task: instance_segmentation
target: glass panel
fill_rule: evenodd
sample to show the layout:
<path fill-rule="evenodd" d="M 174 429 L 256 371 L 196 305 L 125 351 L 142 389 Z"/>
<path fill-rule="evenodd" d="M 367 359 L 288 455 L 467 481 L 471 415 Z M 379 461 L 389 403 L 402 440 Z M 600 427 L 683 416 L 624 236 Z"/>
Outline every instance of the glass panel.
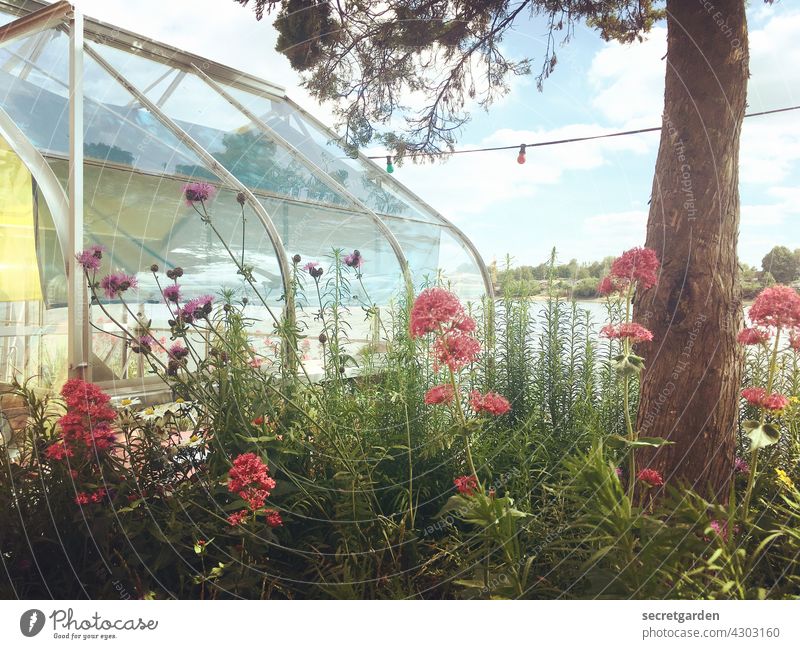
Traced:
<path fill-rule="evenodd" d="M 400 243 L 408 260 L 416 291 L 439 280 L 447 284 L 464 300 L 478 300 L 485 294 L 485 288 L 480 270 L 467 249 L 448 227 L 388 217 L 382 217 Z"/>
<path fill-rule="evenodd" d="M 439 224 L 439 219 L 400 191 L 396 182 L 384 171 L 348 154 L 347 150 L 338 144 L 333 136 L 305 118 L 286 102 L 259 95 L 230 86 L 223 86 L 225 90 L 344 187 L 375 212 L 398 216 L 405 216 Z"/>
<path fill-rule="evenodd" d="M 64 153 L 68 152 L 69 134 L 68 107 L 68 37 L 54 29 L 50 29 L 13 42 L 7 47 L 0 46 L 0 104 L 31 142 L 41 150 Z"/>
<path fill-rule="evenodd" d="M 133 82 L 173 120 L 217 159 L 226 168 L 250 188 L 282 196 L 350 207 L 352 202 L 330 187 L 308 167 L 294 158 L 287 149 L 272 141 L 254 124 L 196 75 L 181 71 L 176 87 L 169 87 L 167 95 L 163 83 L 145 92 L 145 88 L 171 70 L 168 66 L 118 49 L 100 45 L 97 51 L 127 77 L 130 72 L 134 73 Z"/>

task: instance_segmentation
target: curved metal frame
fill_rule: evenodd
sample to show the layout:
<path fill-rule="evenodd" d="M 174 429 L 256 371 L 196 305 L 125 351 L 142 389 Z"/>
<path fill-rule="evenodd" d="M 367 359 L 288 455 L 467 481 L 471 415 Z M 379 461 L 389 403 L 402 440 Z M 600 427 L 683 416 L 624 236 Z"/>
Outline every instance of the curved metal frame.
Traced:
<path fill-rule="evenodd" d="M 487 295 L 490 299 L 494 299 L 494 291 L 489 272 L 478 250 L 465 234 L 449 220 L 406 187 L 392 178 L 387 178 L 391 184 L 399 193 L 407 195 L 424 208 L 444 226 L 451 230 L 458 241 L 464 245 L 471 255 L 482 276 L 486 289 Z M 336 133 L 293 101 L 288 96 L 284 96 L 282 100 L 321 130 L 331 135 L 332 140 L 338 139 Z M 372 167 L 381 174 L 385 174 L 384 170 L 372 160 L 366 157 L 362 152 L 357 151 L 357 159 Z"/>

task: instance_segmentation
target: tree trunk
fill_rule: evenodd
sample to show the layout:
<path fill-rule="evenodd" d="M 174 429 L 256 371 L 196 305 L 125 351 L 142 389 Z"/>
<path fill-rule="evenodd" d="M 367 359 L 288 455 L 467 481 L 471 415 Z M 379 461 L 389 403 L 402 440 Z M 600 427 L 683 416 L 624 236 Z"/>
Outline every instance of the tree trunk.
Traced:
<path fill-rule="evenodd" d="M 683 0 L 667 0 L 668 41 L 664 115 L 647 228 L 646 246 L 656 250 L 663 264 L 658 285 L 636 297 L 634 317 L 654 332 L 654 342 L 636 347 L 647 363 L 642 378 L 637 425 L 640 435 L 665 437 L 675 444 L 638 452 L 637 469 L 649 467 L 660 470 L 668 482 L 684 481 L 707 495 L 725 500 L 733 471 L 742 355 L 735 340 L 742 320 L 737 251 L 739 219 L 738 166 L 741 127 L 745 111 L 748 70 L 748 42 L 744 0 L 714 0 L 714 4 Z"/>

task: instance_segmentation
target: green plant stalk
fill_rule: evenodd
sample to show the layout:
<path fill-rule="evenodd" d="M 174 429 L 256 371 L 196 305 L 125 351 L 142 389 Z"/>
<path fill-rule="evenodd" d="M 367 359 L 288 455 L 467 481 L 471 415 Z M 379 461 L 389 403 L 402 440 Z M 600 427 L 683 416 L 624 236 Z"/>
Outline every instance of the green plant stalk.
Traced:
<path fill-rule="evenodd" d="M 751 450 L 751 462 L 749 475 L 743 505 L 743 521 L 748 519 L 753 489 L 757 470 L 758 456 L 758 448 Z M 777 369 L 777 360 L 781 330 L 779 326 L 776 331 L 775 340 L 771 353 L 768 369 L 766 392 L 767 395 L 771 394 Z M 763 426 L 766 420 L 766 410 L 762 406 L 759 421 L 759 426 Z"/>
<path fill-rule="evenodd" d="M 635 493 L 636 470 L 635 453 L 635 448 L 633 444 L 636 440 L 637 435 L 634 429 L 630 414 L 630 378 L 628 374 L 625 374 L 623 382 L 623 396 L 624 414 L 628 438 L 631 445 L 629 450 L 628 467 L 629 472 L 627 490 L 629 499 L 632 503 Z M 625 323 L 630 322 L 633 285 L 632 282 L 628 288 L 626 299 L 626 304 Z M 630 339 L 625 338 L 623 344 L 623 352 L 626 357 L 631 353 L 631 346 Z"/>

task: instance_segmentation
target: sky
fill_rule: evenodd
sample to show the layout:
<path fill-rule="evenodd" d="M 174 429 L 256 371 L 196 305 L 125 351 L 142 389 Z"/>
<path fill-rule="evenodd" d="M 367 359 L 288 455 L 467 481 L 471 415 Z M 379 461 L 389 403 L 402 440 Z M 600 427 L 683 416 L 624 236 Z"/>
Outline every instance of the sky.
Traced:
<path fill-rule="evenodd" d="M 406 164 L 397 168 L 394 176 L 461 228 L 473 240 L 487 263 L 511 255 L 515 264 L 537 264 L 546 260 L 555 246 L 560 260 L 594 261 L 644 243 L 647 211 L 659 139 L 657 133 L 530 149 L 524 166 L 516 163 L 517 151 L 456 155 L 443 162 L 422 165 Z M 559 63 L 540 93 L 533 77 L 513 78 L 511 92 L 486 112 L 473 106 L 472 120 L 461 133 L 457 148 L 503 146 L 661 125 L 667 28 L 659 23 L 642 43 L 627 45 L 604 42 L 595 31 L 579 26 L 571 42 L 559 52 Z M 251 10 L 227 0 L 73 0 L 85 14 L 250 73 L 286 87 L 286 94 L 326 122 L 332 122 L 330 106 L 321 106 L 300 87 L 301 78 L 275 49 L 276 35 L 269 17 L 257 23 Z M 739 251 L 742 262 L 758 266 L 773 245 L 800 248 L 800 115 L 799 111 L 744 120 L 740 158 L 741 223 Z M 748 91 L 748 113 L 800 104 L 800 7 L 787 0 L 770 5 L 755 1 L 749 3 L 751 75 Z M 528 20 L 518 23 L 503 44 L 508 55 L 533 58 L 536 71 L 545 49 L 543 24 Z"/>

